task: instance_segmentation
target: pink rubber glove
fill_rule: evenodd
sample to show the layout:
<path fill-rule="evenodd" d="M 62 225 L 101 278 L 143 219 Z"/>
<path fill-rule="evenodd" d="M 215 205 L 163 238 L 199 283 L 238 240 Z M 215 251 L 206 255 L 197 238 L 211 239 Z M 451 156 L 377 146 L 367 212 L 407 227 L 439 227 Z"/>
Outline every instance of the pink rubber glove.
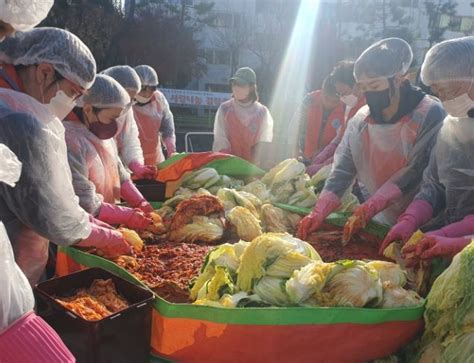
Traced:
<path fill-rule="evenodd" d="M 175 137 L 168 137 L 163 140 L 165 146 L 167 151 L 167 154 L 168 158 L 171 157 L 172 154 L 176 153 L 176 147 L 175 143 L 176 141 Z"/>
<path fill-rule="evenodd" d="M 298 226 L 298 232 L 297 234 L 300 239 L 307 240 L 308 235 L 320 228 L 327 216 L 335 210 L 341 205 L 341 201 L 339 197 L 331 192 L 323 192 L 318 200 L 316 205 L 313 211 L 307 216 L 301 220 Z"/>
<path fill-rule="evenodd" d="M 102 251 L 105 255 L 107 257 L 111 258 L 131 253 L 131 246 L 126 242 L 121 233 L 115 230 L 101 227 L 95 224 L 91 224 L 91 233 L 88 237 L 77 244 L 77 246 L 84 247 L 94 247 Z"/>
<path fill-rule="evenodd" d="M 316 174 L 322 168 L 327 165 L 329 165 L 333 163 L 333 159 L 332 157 L 321 163 L 314 163 L 307 167 L 306 172 L 309 176 L 312 176 Z"/>
<path fill-rule="evenodd" d="M 146 166 L 136 161 L 134 161 L 129 164 L 129 168 L 135 176 L 139 179 L 154 179 L 157 173 L 157 168 L 154 166 Z"/>
<path fill-rule="evenodd" d="M 322 164 L 333 157 L 339 143 L 333 142 L 332 142 L 326 146 L 323 150 L 316 155 L 312 161 L 312 164 Z"/>
<path fill-rule="evenodd" d="M 438 257 L 447 257 L 451 258 L 458 253 L 471 242 L 471 239 L 462 237 L 452 238 L 437 236 L 429 236 L 431 237 L 426 237 L 417 244 L 413 246 L 407 246 L 404 250 L 404 255 L 415 252 L 415 258 L 410 260 L 410 265 L 416 264 L 421 259 L 425 260 L 428 259 L 432 259 Z"/>
<path fill-rule="evenodd" d="M 121 196 L 131 207 L 139 209 L 146 213 L 150 213 L 153 212 L 153 208 L 146 200 L 140 192 L 136 187 L 131 180 L 126 180 L 121 186 Z"/>
<path fill-rule="evenodd" d="M 396 225 L 391 229 L 382 243 L 378 253 L 382 255 L 386 247 L 393 241 L 400 240 L 404 243 L 413 235 L 419 227 L 429 221 L 433 214 L 432 206 L 427 202 L 423 200 L 416 200 L 410 204 L 405 213 L 400 216 Z"/>
<path fill-rule="evenodd" d="M 91 215 L 89 215 L 89 219 L 90 223 L 96 225 L 96 226 L 108 229 L 112 229 L 114 228 L 110 225 L 97 219 Z"/>
<path fill-rule="evenodd" d="M 102 203 L 99 214 L 98 219 L 110 224 L 123 224 L 132 229 L 137 229 L 142 230 L 149 226 L 153 221 L 145 215 L 141 210 L 118 206 L 107 203 Z"/>
<path fill-rule="evenodd" d="M 467 236 L 470 235 L 474 235 L 474 215 L 469 215 L 459 222 L 453 223 L 442 228 L 438 230 L 429 233 L 426 235 L 434 235 L 444 237 L 450 237 L 450 238 Z"/>

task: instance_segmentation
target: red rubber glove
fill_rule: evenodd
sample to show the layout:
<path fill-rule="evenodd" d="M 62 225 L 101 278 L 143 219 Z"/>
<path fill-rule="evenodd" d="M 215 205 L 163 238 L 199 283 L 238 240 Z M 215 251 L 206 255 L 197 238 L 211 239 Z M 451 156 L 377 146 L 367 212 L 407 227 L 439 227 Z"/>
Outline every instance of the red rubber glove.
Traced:
<path fill-rule="evenodd" d="M 131 207 L 139 209 L 146 213 L 151 213 L 154 209 L 146 200 L 140 192 L 136 187 L 131 180 L 126 180 L 121 186 L 121 196 Z"/>
<path fill-rule="evenodd" d="M 91 233 L 88 237 L 77 244 L 77 246 L 84 247 L 94 247 L 102 251 L 106 257 L 113 258 L 122 255 L 127 255 L 131 253 L 131 247 L 126 241 L 123 237 L 121 233 L 115 230 L 101 227 L 95 224 L 91 224 Z"/>
<path fill-rule="evenodd" d="M 407 246 L 404 250 L 404 255 L 415 252 L 416 257 L 410 261 L 410 266 L 414 264 L 420 259 L 426 260 L 438 257 L 447 257 L 451 258 L 458 253 L 471 242 L 471 239 L 462 237 L 454 238 L 450 238 L 438 236 L 429 236 L 431 237 L 426 237 L 417 244 L 413 246 Z"/>
<path fill-rule="evenodd" d="M 357 207 L 352 216 L 346 224 L 344 228 L 346 237 L 346 242 L 355 234 L 367 226 L 368 222 L 380 212 L 387 208 L 391 202 L 399 198 L 402 194 L 402 192 L 398 186 L 392 183 L 386 183 L 371 197 L 370 197 L 368 201 Z"/>
<path fill-rule="evenodd" d="M 154 166 L 149 166 L 143 165 L 136 161 L 132 161 L 128 166 L 129 168 L 135 176 L 139 179 L 154 179 L 157 173 L 157 168 Z"/>
<path fill-rule="evenodd" d="M 123 224 L 129 228 L 133 229 L 137 229 L 141 230 L 147 228 L 152 222 L 151 218 L 147 217 L 141 210 L 118 206 L 106 203 L 102 203 L 99 214 L 98 219 L 107 223 L 112 224 Z"/>
<path fill-rule="evenodd" d="M 390 243 L 399 240 L 404 243 L 408 241 L 411 236 L 416 232 L 419 227 L 431 219 L 433 212 L 432 206 L 427 202 L 423 200 L 416 200 L 410 204 L 405 213 L 400 216 L 396 225 L 391 229 L 382 243 L 379 250 L 379 254 L 383 256 L 383 252 Z"/>
<path fill-rule="evenodd" d="M 431 235 L 454 238 L 455 237 L 462 237 L 470 235 L 474 235 L 474 215 L 468 215 L 462 220 L 451 224 L 444 227 L 440 229 L 429 233 Z"/>
<path fill-rule="evenodd" d="M 299 222 L 298 227 L 297 236 L 301 239 L 306 240 L 309 234 L 313 233 L 320 228 L 327 216 L 335 210 L 341 205 L 341 201 L 339 197 L 331 192 L 323 192 L 318 200 L 316 205 L 313 211 Z"/>

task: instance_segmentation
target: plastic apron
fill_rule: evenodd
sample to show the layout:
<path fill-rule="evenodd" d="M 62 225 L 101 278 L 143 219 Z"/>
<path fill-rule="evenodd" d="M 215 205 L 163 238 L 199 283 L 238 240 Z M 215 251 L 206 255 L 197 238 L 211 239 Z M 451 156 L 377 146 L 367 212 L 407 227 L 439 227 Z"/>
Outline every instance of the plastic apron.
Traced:
<path fill-rule="evenodd" d="M 87 159 L 88 178 L 95 186 L 96 192 L 102 196 L 104 202 L 114 204 L 120 201 L 120 190 L 121 184 L 118 169 L 118 153 L 114 139 L 101 140 L 88 130 L 87 127 L 78 121 L 66 121 L 65 124 L 67 134 L 68 146 L 70 148 L 74 138 L 81 138 L 86 144 L 88 149 L 87 156 L 91 159 Z"/>
<path fill-rule="evenodd" d="M 461 220 L 468 215 L 474 214 L 474 119 L 465 118 L 460 119 L 448 117 L 445 121 L 441 130 L 434 150 L 436 156 L 439 181 L 445 189 L 446 207 L 444 212 L 445 224 L 453 223 Z"/>
<path fill-rule="evenodd" d="M 311 94 L 312 100 L 307 111 L 307 127 L 305 141 L 304 155 L 306 159 L 311 159 L 320 151 L 330 143 L 337 135 L 340 128 L 343 127 L 344 121 L 344 106 L 341 102 L 333 109 L 326 120 L 323 119 L 323 109 L 321 97 L 321 91 L 316 91 Z"/>
<path fill-rule="evenodd" d="M 150 102 L 144 106 L 136 105 L 133 108 L 135 118 L 139 132 L 139 137 L 143 153 L 145 165 L 156 165 L 164 161 L 165 159 L 161 146 L 161 140 L 160 133 L 161 123 L 164 115 L 162 106 L 158 99 L 157 93 L 155 92 Z"/>
<path fill-rule="evenodd" d="M 233 105 L 233 101 L 231 100 L 225 113 L 225 121 L 226 133 L 230 144 L 231 154 L 251 162 L 253 161 L 253 147 L 259 142 L 263 123 L 266 116 L 266 110 L 263 108 L 252 117 L 247 126 L 243 125 L 237 114 Z"/>
<path fill-rule="evenodd" d="M 364 108 L 356 117 L 365 117 L 366 125 L 358 139 L 351 142 L 351 147 L 354 163 L 356 167 L 358 179 L 367 189 L 371 196 L 387 182 L 395 181 L 401 174 L 405 172 L 421 127 L 431 107 L 435 101 L 425 96 L 420 102 L 415 110 L 394 124 L 376 124 L 369 115 L 369 107 Z M 404 194 L 402 198 L 376 216 L 376 220 L 384 224 L 393 225 L 412 200 L 418 191 L 417 187 L 413 192 Z"/>
<path fill-rule="evenodd" d="M 7 89 L 0 89 L 0 102 L 15 111 L 28 113 L 34 115 L 37 120 L 39 120 L 50 133 L 50 140 L 54 143 L 57 159 L 57 168 L 61 168 L 66 171 L 68 179 L 61 182 L 64 183 L 69 183 L 72 190 L 72 180 L 71 173 L 67 158 L 67 149 L 65 141 L 65 130 L 63 124 L 58 118 L 51 114 L 47 107 L 28 95 Z M 44 271 L 48 258 L 48 253 L 49 241 L 35 232 L 27 226 L 22 225 L 13 242 L 13 247 L 17 264 L 18 264 L 27 277 L 31 285 L 35 285 L 40 279 Z M 84 230 L 84 239 L 90 234 L 90 229 Z M 70 203 L 78 204 L 73 194 Z M 6 75 L 0 74 L 1 78 Z M 13 88 L 14 84 L 9 83 Z"/>

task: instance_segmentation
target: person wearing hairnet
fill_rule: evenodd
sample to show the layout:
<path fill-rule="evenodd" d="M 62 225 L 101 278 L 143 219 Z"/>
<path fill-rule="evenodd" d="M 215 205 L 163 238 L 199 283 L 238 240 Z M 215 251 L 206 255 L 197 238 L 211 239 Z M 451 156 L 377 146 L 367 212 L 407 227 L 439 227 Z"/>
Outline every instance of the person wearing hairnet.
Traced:
<path fill-rule="evenodd" d="M 40 23 L 44 19 L 45 19 L 54 3 L 54 0 L 0 0 L 0 43 L 8 36 L 12 34 L 16 31 L 26 31 L 30 30 Z"/>
<path fill-rule="evenodd" d="M 255 72 L 250 67 L 244 67 L 237 70 L 233 77 L 230 80 L 232 88 L 232 99 L 221 104 L 216 114 L 214 126 L 214 138 L 213 151 L 228 153 L 242 158 L 255 163 L 257 146 L 261 143 L 273 141 L 273 119 L 269 111 L 265 106 L 258 102 L 258 97 Z"/>
<path fill-rule="evenodd" d="M 310 166 L 307 169 L 307 173 L 311 176 L 317 173 L 323 166 L 332 164 L 335 151 L 341 140 L 347 126 L 347 122 L 357 113 L 360 108 L 366 104 L 365 97 L 357 85 L 353 73 L 355 61 L 345 60 L 336 64 L 330 75 L 334 83 L 336 94 L 339 98 L 342 104 L 335 110 L 338 110 L 337 117 L 340 121 L 336 132 L 330 142 L 326 142 L 324 148 L 320 148 L 318 152 L 313 159 Z"/>
<path fill-rule="evenodd" d="M 292 127 L 297 125 L 298 129 L 300 149 L 306 162 L 310 163 L 318 152 L 328 145 L 336 135 L 337 131 L 342 125 L 342 115 L 343 105 L 339 100 L 334 83 L 333 78 L 328 76 L 324 80 L 321 90 L 317 90 L 310 93 L 305 96 L 301 105 L 298 109 L 291 123 Z"/>
<path fill-rule="evenodd" d="M 383 223 L 393 225 L 417 192 L 422 179 L 422 173 L 428 163 L 430 152 L 434 144 L 445 113 L 440 103 L 412 86 L 404 77 L 412 61 L 413 55 L 409 44 L 398 38 L 389 38 L 377 42 L 364 51 L 355 63 L 354 75 L 367 100 L 367 106 L 362 107 L 350 121 L 340 144 L 336 150 L 332 172 L 312 213 L 300 222 L 298 233 L 304 240 L 311 233 L 321 227 L 326 217 L 341 205 L 340 197 L 352 186 L 355 178 L 362 183 L 370 194 L 370 198 L 355 210 L 345 227 L 343 242 L 348 242 L 353 234 L 365 226 L 375 216 Z"/>
<path fill-rule="evenodd" d="M 155 166 L 159 163 L 165 160 L 162 150 L 161 140 L 163 140 L 167 153 L 168 158 L 176 152 L 176 138 L 175 133 L 174 118 L 167 101 L 164 95 L 158 89 L 159 80 L 156 71 L 151 67 L 147 65 L 141 65 L 134 68 L 141 80 L 141 90 L 135 97 L 136 103 L 133 108 L 135 118 L 139 131 L 139 136 L 144 158 L 144 164 Z"/>
<path fill-rule="evenodd" d="M 474 235 L 474 160 L 472 156 L 474 151 L 474 37 L 470 36 L 441 42 L 429 50 L 422 65 L 421 76 L 423 83 L 429 86 L 440 99 L 448 115 L 444 122 L 431 155 L 429 164 L 425 172 L 421 188 L 414 200 L 400 217 L 397 224 L 391 229 L 381 247 L 380 252 L 393 241 L 398 240 L 406 242 L 417 229 L 424 225 L 424 229 L 432 230 L 416 248 L 417 255 L 424 259 L 442 256 L 452 256 L 458 252 L 472 240 L 468 236 Z M 435 221 L 427 224 L 431 220 Z"/>
<path fill-rule="evenodd" d="M 81 99 L 81 107 L 77 107 L 67 118 L 64 122 L 66 133 L 65 137 L 68 150 L 68 158 L 71 169 L 74 188 L 82 207 L 89 213 L 101 221 L 111 224 L 123 224 L 132 229 L 144 229 L 152 222 L 142 211 L 150 212 L 154 210 L 133 184 L 119 159 L 115 143 L 113 139 L 118 129 L 118 120 L 130 103 L 130 98 L 126 91 L 117 81 L 106 75 L 97 75 L 94 84 Z M 120 196 L 136 209 L 121 207 L 114 204 L 120 201 Z"/>
<path fill-rule="evenodd" d="M 100 73 L 110 76 L 115 79 L 126 90 L 130 97 L 131 102 L 123 114 L 117 119 L 118 125 L 118 131 L 115 137 L 120 157 L 125 166 L 127 166 L 138 179 L 152 179 L 156 176 L 157 170 L 155 165 L 144 165 L 144 161 L 143 152 L 141 148 L 138 129 L 133 113 L 132 106 L 136 103 L 135 98 L 138 93 L 141 89 L 141 82 L 139 76 L 133 68 L 125 65 L 110 67 Z"/>
<path fill-rule="evenodd" d="M 87 46 L 74 35 L 64 30 L 53 28 L 38 28 L 10 37 L 0 44 L 0 61 L 2 65 L 0 76 L 0 142 L 9 147 L 23 164 L 23 171 L 20 179 L 14 188 L 0 184 L 0 219 L 5 225 L 14 249 L 17 261 L 33 286 L 40 279 L 47 261 L 49 241 L 62 245 L 93 246 L 104 251 L 106 255 L 114 256 L 130 252 L 130 247 L 118 232 L 91 223 L 89 215 L 81 208 L 74 193 L 64 137 L 64 127 L 60 121 L 73 107 L 76 99 L 90 87 L 95 79 L 96 67 L 94 59 Z"/>

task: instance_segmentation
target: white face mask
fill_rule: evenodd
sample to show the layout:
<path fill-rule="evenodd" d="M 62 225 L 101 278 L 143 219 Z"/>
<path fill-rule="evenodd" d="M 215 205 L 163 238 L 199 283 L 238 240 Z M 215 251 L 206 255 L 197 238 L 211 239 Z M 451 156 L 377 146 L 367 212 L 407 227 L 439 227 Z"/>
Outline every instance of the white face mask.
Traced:
<path fill-rule="evenodd" d="M 64 91 L 60 90 L 59 85 L 56 83 L 58 91 L 55 96 L 51 99 L 49 103 L 45 105 L 53 115 L 57 116 L 61 121 L 72 111 L 76 104 L 76 101 L 67 95 Z"/>
<path fill-rule="evenodd" d="M 340 100 L 349 107 L 351 108 L 355 107 L 358 101 L 358 99 L 355 95 L 351 94 L 343 96 L 342 97 L 341 95 Z"/>
<path fill-rule="evenodd" d="M 138 94 L 135 97 L 135 99 L 138 103 L 143 104 L 145 104 L 152 100 L 153 95 L 149 97 L 144 97 Z"/>
<path fill-rule="evenodd" d="M 469 117 L 468 112 L 472 109 L 474 109 L 474 101 L 469 97 L 469 93 L 472 87 L 472 82 L 469 90 L 465 93 L 459 96 L 447 101 L 442 101 L 442 104 L 447 113 L 452 116 L 458 118 L 464 118 Z"/>

